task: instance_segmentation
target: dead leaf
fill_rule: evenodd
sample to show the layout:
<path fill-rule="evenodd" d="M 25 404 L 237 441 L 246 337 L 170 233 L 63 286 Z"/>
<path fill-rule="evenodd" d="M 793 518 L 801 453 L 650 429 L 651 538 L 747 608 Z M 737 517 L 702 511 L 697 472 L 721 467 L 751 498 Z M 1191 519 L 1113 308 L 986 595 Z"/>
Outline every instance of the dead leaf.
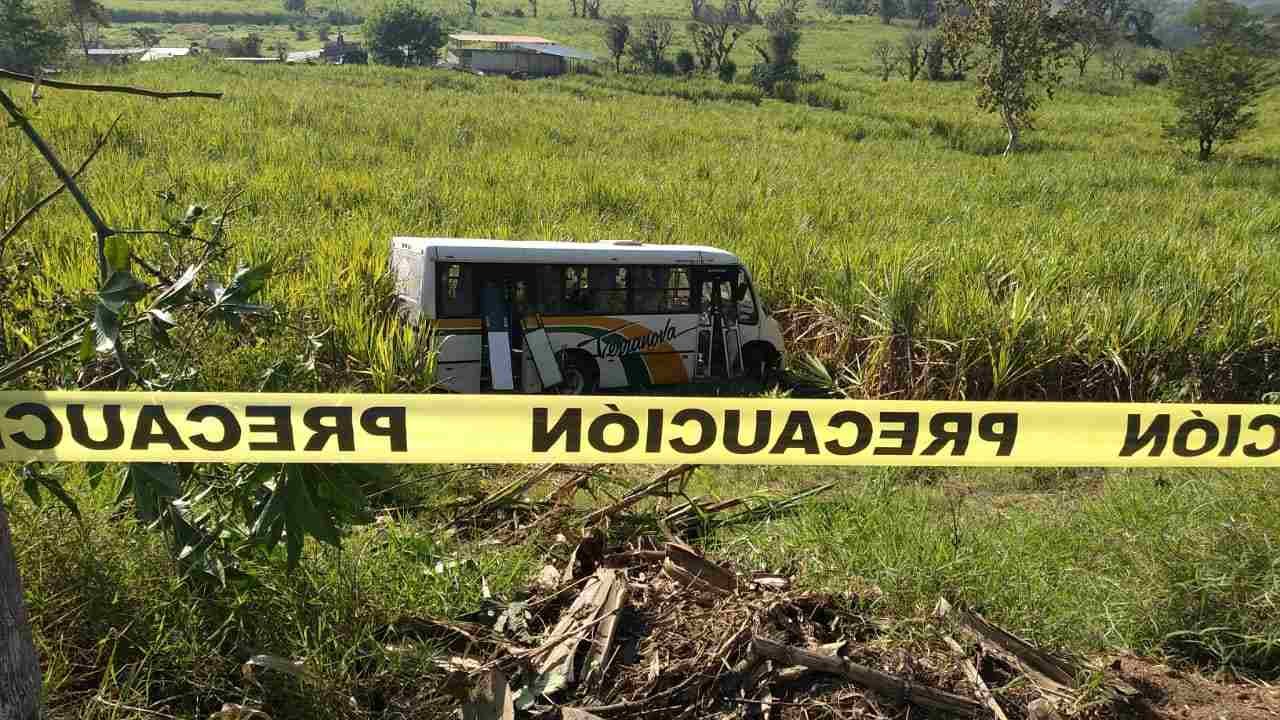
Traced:
<path fill-rule="evenodd" d="M 536 582 L 537 587 L 546 591 L 553 591 L 560 585 L 561 572 L 554 566 L 549 564 L 544 566 L 539 573 Z"/>
<path fill-rule="evenodd" d="M 703 584 L 723 592 L 737 591 L 738 583 L 736 575 L 717 564 L 710 561 L 688 546 L 678 542 L 668 542 L 665 547 L 667 555 L 667 560 L 663 567 L 679 580 L 688 584 Z"/>
<path fill-rule="evenodd" d="M 242 674 L 247 678 L 252 678 L 254 674 L 254 668 L 258 667 L 301 677 L 305 676 L 306 672 L 303 662 L 299 660 L 292 660 L 279 656 L 267 654 L 261 654 L 250 657 L 242 666 Z"/>
<path fill-rule="evenodd" d="M 586 657 L 585 672 L 589 682 L 600 683 L 612 657 L 612 652 L 619 624 L 620 612 L 628 600 L 628 586 L 624 575 L 618 570 L 597 570 L 598 575 L 609 575 L 613 578 L 597 592 L 604 595 L 599 605 L 597 617 L 602 619 L 594 629 L 594 641 Z"/>
<path fill-rule="evenodd" d="M 472 690 L 469 700 L 462 707 L 462 720 L 514 720 L 515 712 L 512 693 L 506 677 L 500 670 L 494 668 L 481 676 Z"/>
<path fill-rule="evenodd" d="M 220 710 L 210 715 L 208 720 L 271 720 L 271 717 L 263 711 L 234 703 L 224 703 Z"/>

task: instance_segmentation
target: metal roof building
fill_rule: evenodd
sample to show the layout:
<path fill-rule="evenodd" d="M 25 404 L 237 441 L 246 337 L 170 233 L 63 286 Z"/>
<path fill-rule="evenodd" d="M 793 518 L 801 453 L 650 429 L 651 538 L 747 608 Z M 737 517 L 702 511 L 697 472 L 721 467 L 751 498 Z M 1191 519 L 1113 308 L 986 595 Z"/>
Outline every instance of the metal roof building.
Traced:
<path fill-rule="evenodd" d="M 450 34 L 450 44 L 446 56 L 445 65 L 484 74 L 497 74 L 536 77 L 560 75 L 572 70 L 575 64 L 593 60 L 594 56 L 589 52 L 561 45 L 542 37 L 514 35 L 485 35 L 470 33 Z"/>

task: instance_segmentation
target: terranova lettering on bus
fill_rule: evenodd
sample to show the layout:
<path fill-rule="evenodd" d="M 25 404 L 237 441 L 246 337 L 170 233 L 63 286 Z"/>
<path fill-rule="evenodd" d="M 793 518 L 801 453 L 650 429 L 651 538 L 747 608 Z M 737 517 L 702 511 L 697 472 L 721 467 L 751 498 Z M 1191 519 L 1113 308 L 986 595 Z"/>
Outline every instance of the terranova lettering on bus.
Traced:
<path fill-rule="evenodd" d="M 597 349 L 596 355 L 600 357 L 623 357 L 656 347 L 664 343 L 668 343 L 680 334 L 668 318 L 663 329 L 633 338 L 627 338 L 621 335 L 619 331 L 623 328 L 611 332 L 596 339 Z"/>

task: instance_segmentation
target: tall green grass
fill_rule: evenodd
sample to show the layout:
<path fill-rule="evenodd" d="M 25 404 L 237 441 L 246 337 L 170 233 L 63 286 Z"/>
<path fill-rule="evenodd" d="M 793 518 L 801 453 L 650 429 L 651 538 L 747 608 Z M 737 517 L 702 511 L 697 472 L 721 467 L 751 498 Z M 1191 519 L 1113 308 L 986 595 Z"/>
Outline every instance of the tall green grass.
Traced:
<path fill-rule="evenodd" d="M 829 365 L 866 364 L 876 343 L 888 338 L 895 348 L 881 363 L 924 363 L 892 383 L 868 384 L 870 395 L 939 397 L 1196 398 L 1255 400 L 1276 387 L 1280 274 L 1274 240 L 1280 225 L 1275 129 L 1264 128 L 1204 166 L 1157 138 L 1159 124 L 1173 113 L 1160 89 L 1069 87 L 1045 108 L 1024 152 L 1006 159 L 993 156 L 1004 142 L 995 121 L 972 110 L 971 86 L 844 77 L 822 87 L 848 106 L 835 111 L 760 99 L 748 89 L 707 80 L 573 77 L 533 82 L 376 68 L 238 67 L 210 62 L 143 65 L 109 76 L 115 82 L 225 90 L 221 103 L 96 102 L 83 96 L 51 92 L 34 119 L 69 159 L 78 156 L 117 108 L 125 112 L 122 128 L 91 171 L 88 188 L 107 216 L 123 226 L 154 226 L 159 210 L 148 193 L 177 182 L 196 200 L 239 186 L 252 205 L 233 232 L 242 256 L 280 256 L 298 270 L 274 281 L 270 300 L 332 324 L 341 310 L 324 301 L 345 277 L 376 277 L 393 234 L 704 243 L 734 250 L 751 267 L 770 310 L 805 311 L 821 297 L 849 341 L 822 357 Z M 38 332 L 44 299 L 88 290 L 93 271 L 82 224 L 69 201 L 61 200 L 39 218 L 19 244 L 47 275 L 32 302 Z M 16 181 L 25 195 L 52 182 L 38 164 L 23 163 Z M 6 157 L 26 157 L 30 152 L 12 132 L 0 139 Z M 799 341 L 792 351 L 822 349 Z"/>

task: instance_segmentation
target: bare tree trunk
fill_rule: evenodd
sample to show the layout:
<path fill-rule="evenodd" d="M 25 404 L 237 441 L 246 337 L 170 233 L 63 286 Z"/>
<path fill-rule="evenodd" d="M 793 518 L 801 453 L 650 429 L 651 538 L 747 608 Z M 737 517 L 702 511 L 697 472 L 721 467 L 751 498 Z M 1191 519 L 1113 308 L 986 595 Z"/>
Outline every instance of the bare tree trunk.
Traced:
<path fill-rule="evenodd" d="M 1015 150 L 1019 140 L 1020 131 L 1016 120 L 1011 113 L 1006 111 L 1003 116 L 1009 139 L 1004 155 L 1009 155 Z"/>
<path fill-rule="evenodd" d="M 0 720 L 36 720 L 39 716 L 41 685 L 40 669 L 28 620 L 20 577 L 10 533 L 7 510 L 0 501 Z"/>

